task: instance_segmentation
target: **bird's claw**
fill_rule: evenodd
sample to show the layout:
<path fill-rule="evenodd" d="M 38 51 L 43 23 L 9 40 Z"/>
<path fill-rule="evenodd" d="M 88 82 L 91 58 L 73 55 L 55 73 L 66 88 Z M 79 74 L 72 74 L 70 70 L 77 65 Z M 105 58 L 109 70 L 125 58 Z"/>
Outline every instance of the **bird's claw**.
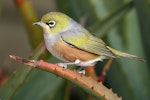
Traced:
<path fill-rule="evenodd" d="M 86 71 L 85 70 L 81 70 L 76 72 L 80 73 L 78 74 L 85 75 Z"/>

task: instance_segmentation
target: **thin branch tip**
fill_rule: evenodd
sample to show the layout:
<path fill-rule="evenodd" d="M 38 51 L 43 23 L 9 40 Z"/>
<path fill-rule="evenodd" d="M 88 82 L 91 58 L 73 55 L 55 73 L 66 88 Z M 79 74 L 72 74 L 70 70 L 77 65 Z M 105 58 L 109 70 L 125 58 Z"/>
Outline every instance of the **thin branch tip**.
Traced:
<path fill-rule="evenodd" d="M 10 55 L 8 56 L 12 59 L 14 59 L 14 55 Z"/>
<path fill-rule="evenodd" d="M 34 67 L 36 67 L 36 62 L 38 61 L 34 60 L 28 60 L 15 55 L 9 55 L 10 58 L 21 63 Z"/>

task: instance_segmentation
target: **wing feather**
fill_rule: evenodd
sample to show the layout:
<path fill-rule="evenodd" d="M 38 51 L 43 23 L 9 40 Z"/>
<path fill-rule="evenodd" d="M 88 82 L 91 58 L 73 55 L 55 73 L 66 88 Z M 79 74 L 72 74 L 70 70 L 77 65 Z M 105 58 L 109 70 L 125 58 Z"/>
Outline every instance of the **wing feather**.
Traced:
<path fill-rule="evenodd" d="M 107 48 L 105 43 L 100 39 L 92 35 L 86 30 L 84 29 L 85 30 L 81 29 L 72 29 L 67 31 L 66 31 L 62 33 L 61 34 L 62 40 L 69 44 L 70 44 L 75 47 L 85 51 L 99 55 L 102 55 L 115 58 L 117 57 Z"/>

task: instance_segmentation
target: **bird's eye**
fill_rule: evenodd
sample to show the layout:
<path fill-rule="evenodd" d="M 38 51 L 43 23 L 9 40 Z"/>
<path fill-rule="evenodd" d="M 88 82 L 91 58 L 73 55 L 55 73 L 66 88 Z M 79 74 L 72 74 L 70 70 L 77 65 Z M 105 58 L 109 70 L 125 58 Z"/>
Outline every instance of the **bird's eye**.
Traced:
<path fill-rule="evenodd" d="M 51 28 L 53 28 L 56 24 L 57 23 L 53 20 L 52 20 L 47 23 L 46 24 Z"/>

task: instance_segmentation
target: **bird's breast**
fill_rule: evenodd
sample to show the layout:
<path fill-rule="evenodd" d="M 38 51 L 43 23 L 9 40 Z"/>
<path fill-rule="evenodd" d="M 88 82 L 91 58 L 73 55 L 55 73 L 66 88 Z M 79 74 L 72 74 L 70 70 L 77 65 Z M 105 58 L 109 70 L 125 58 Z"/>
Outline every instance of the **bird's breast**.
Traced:
<path fill-rule="evenodd" d="M 57 43 L 57 41 L 61 39 L 59 35 L 52 35 L 44 34 L 44 38 L 46 47 L 49 52 L 54 56 L 59 59 L 64 61 L 66 60 L 60 57 L 62 56 L 58 53 L 57 52 L 54 48 Z M 57 47 L 58 49 L 61 47 Z"/>

